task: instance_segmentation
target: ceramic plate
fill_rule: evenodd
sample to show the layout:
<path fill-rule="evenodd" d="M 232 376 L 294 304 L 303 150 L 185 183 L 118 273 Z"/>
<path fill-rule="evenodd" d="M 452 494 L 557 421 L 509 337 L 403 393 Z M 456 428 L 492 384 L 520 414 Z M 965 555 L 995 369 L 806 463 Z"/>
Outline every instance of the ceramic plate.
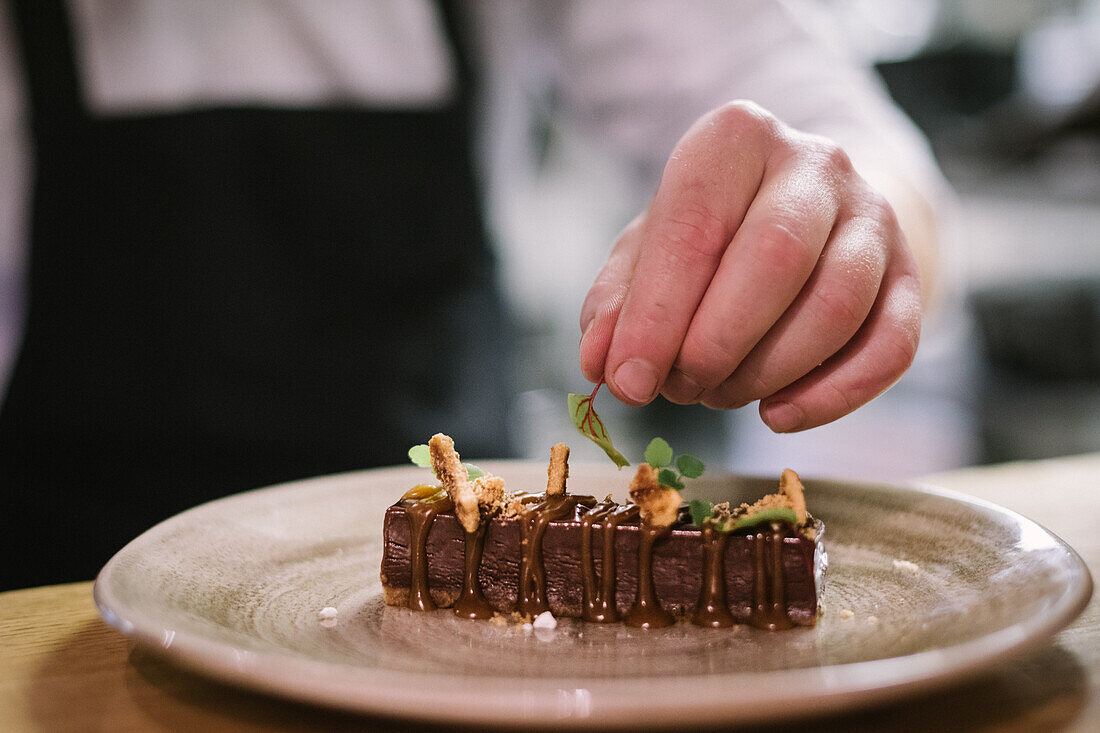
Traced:
<path fill-rule="evenodd" d="M 407 488 L 426 479 L 426 470 L 406 466 L 328 477 L 249 492 L 197 507 L 156 526 L 129 544 L 106 565 L 96 581 L 95 597 L 103 618 L 136 640 L 216 678 L 292 698 L 370 713 L 452 722 L 516 724 L 535 721 L 578 727 L 763 721 L 835 710 L 892 698 L 957 680 L 1043 643 L 1082 611 L 1091 593 L 1091 578 L 1079 557 L 1058 538 L 1027 519 L 985 502 L 934 489 L 806 480 L 809 509 L 825 522 L 829 565 L 822 616 L 816 628 L 770 633 L 747 627 L 713 631 L 683 624 L 651 631 L 562 620 L 555 630 L 525 631 L 520 625 L 459 620 L 447 611 L 425 614 L 383 605 L 379 579 L 382 512 Z M 777 481 L 726 476 L 697 482 L 690 496 L 754 498 L 774 489 Z M 599 464 L 571 469 L 570 490 L 601 496 L 626 484 L 629 475 Z M 542 463 L 483 463 L 512 487 L 539 490 L 546 482 Z M 338 610 L 335 619 L 321 618 L 326 606 Z"/>

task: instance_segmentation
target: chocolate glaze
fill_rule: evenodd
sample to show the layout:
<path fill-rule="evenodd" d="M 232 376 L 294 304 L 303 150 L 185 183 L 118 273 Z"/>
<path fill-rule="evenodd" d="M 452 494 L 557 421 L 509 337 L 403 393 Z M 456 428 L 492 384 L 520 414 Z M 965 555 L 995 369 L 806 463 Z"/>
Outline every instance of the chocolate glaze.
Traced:
<path fill-rule="evenodd" d="M 403 502 L 406 510 L 410 531 L 410 539 L 413 550 L 411 554 L 411 581 L 408 607 L 414 610 L 428 611 L 436 610 L 437 606 L 431 596 L 428 579 L 428 562 L 426 549 L 427 538 L 439 508 L 438 503 L 406 498 Z"/>
<path fill-rule="evenodd" d="M 624 623 L 629 626 L 644 628 L 660 628 L 672 625 L 674 618 L 670 613 L 661 607 L 654 590 L 653 573 L 653 551 L 655 543 L 670 533 L 671 527 L 643 524 L 640 528 L 640 541 L 638 551 L 637 591 L 634 604 L 624 619 Z"/>
<path fill-rule="evenodd" d="M 720 625 L 722 592 L 732 621 L 772 629 L 815 623 L 818 593 L 814 581 L 816 542 L 783 525 L 754 533 L 714 534 L 707 541 L 705 532 L 681 519 L 659 537 L 638 523 L 636 506 L 599 502 L 589 497 L 547 500 L 543 495 L 531 495 L 522 517 L 484 519 L 478 533 L 469 538 L 445 501 L 431 508 L 414 499 L 403 499 L 388 509 L 385 518 L 382 576 L 387 602 L 419 609 L 457 605 L 461 615 L 467 615 L 471 603 L 480 617 L 485 607 L 476 608 L 479 595 L 492 611 L 532 613 L 541 608 L 562 615 L 612 622 L 637 606 L 694 618 L 708 626 Z M 529 594 L 526 605 L 519 590 L 525 572 Z M 527 545 L 523 545 L 525 521 L 529 524 Z"/>
<path fill-rule="evenodd" d="M 545 531 L 551 521 L 563 519 L 574 514 L 580 497 L 564 494 L 557 494 L 546 497 L 543 501 L 526 508 L 520 518 L 522 535 L 521 548 L 518 612 L 533 617 L 550 609 L 546 596 L 546 572 L 542 549 Z"/>
<path fill-rule="evenodd" d="M 593 507 L 581 517 L 581 559 L 583 574 L 582 599 L 582 619 L 593 622 L 614 622 L 620 620 L 615 604 L 616 559 L 615 552 L 615 542 L 616 528 L 623 522 L 637 519 L 639 509 L 635 506 L 621 506 L 607 498 Z M 596 578 L 596 564 L 592 546 L 593 524 L 603 521 L 601 569 L 598 586 Z"/>
<path fill-rule="evenodd" d="M 478 577 L 483 555 L 485 534 L 488 525 L 487 521 L 482 521 L 474 532 L 465 532 L 464 549 L 463 590 L 453 606 L 454 613 L 459 616 L 471 619 L 485 619 L 493 617 L 493 610 L 486 600 L 481 590 Z"/>
<path fill-rule="evenodd" d="M 753 534 L 754 562 L 753 602 L 750 621 L 754 627 L 770 630 L 789 629 L 793 625 L 787 615 L 781 551 L 784 536 L 779 528 L 774 527 L 769 531 L 763 531 Z"/>
<path fill-rule="evenodd" d="M 703 577 L 699 597 L 692 620 L 695 625 L 714 628 L 731 627 L 735 622 L 727 604 L 724 562 L 725 549 L 730 535 L 717 531 L 711 524 L 706 524 L 701 530 L 703 545 Z"/>

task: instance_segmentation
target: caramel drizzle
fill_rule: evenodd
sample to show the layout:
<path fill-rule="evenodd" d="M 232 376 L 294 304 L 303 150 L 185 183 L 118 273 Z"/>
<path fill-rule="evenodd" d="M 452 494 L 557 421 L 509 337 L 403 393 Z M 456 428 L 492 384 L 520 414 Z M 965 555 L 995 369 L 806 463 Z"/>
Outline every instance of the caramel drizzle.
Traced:
<path fill-rule="evenodd" d="M 616 606 L 616 561 L 615 538 L 616 529 L 622 522 L 634 519 L 639 512 L 636 506 L 621 506 L 608 498 L 593 507 L 581 517 L 581 557 L 583 578 L 582 593 L 582 618 L 587 621 L 602 623 L 619 621 L 619 616 Z M 603 546 L 600 578 L 597 586 L 594 555 L 592 549 L 593 524 L 603 520 Z"/>
<path fill-rule="evenodd" d="M 729 535 L 716 529 L 709 521 L 702 526 L 703 552 L 703 570 L 700 594 L 692 620 L 693 624 L 704 627 L 719 628 L 730 627 L 735 623 L 727 602 L 724 555 L 728 543 Z"/>
<path fill-rule="evenodd" d="M 411 579 L 408 606 L 411 610 L 433 611 L 438 608 L 431 596 L 428 579 L 427 538 L 439 508 L 439 503 L 411 499 L 404 502 L 410 529 L 410 569 Z"/>
<path fill-rule="evenodd" d="M 460 617 L 471 619 L 485 619 L 493 617 L 493 610 L 485 598 L 481 590 L 478 577 L 484 549 L 485 536 L 488 523 L 483 518 L 475 532 L 466 532 L 464 539 L 464 578 L 462 593 L 453 605 L 454 614 Z"/>
<path fill-rule="evenodd" d="M 526 510 L 520 517 L 522 538 L 521 543 L 520 578 L 517 602 L 517 612 L 534 617 L 550 609 L 546 596 L 546 578 L 542 547 L 546 529 L 551 521 L 563 519 L 574 512 L 578 502 L 578 497 L 564 494 L 556 494 L 547 497 L 542 501 Z"/>
<path fill-rule="evenodd" d="M 750 623 L 755 627 L 772 631 L 791 628 L 794 624 L 788 619 L 783 581 L 783 567 L 782 554 L 784 534 L 781 530 L 773 528 L 768 532 L 761 531 L 752 536 L 754 552 L 754 573 L 752 607 L 750 613 Z"/>
<path fill-rule="evenodd" d="M 655 594 L 652 569 L 653 549 L 656 542 L 671 532 L 671 526 L 655 526 L 643 523 L 639 527 L 637 590 L 634 604 L 623 619 L 624 623 L 629 626 L 643 628 L 660 628 L 670 626 L 674 621 L 672 614 L 662 608 Z"/>

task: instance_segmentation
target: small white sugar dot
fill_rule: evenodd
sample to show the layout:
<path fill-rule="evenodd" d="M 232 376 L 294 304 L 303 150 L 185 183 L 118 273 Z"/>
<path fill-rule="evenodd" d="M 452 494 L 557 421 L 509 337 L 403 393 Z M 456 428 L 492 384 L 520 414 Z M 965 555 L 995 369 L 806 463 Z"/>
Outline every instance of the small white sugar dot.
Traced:
<path fill-rule="evenodd" d="M 326 607 L 320 610 L 319 617 L 323 620 L 331 620 L 336 618 L 338 614 L 338 610 L 336 608 L 329 606 L 331 607 Z"/>
<path fill-rule="evenodd" d="M 532 626 L 537 629 L 551 629 L 556 628 L 557 622 L 550 611 L 545 611 L 537 616 L 533 621 Z"/>

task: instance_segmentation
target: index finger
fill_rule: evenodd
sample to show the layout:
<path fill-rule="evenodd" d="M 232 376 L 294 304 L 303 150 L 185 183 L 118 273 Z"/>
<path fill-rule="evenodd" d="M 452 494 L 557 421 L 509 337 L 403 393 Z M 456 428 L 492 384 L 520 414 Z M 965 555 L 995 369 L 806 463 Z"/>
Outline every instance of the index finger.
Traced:
<path fill-rule="evenodd" d="M 762 180 L 769 149 L 778 131 L 777 122 L 754 105 L 734 103 L 704 116 L 681 140 L 669 161 L 643 227 L 637 262 L 611 340 L 603 373 L 610 389 L 621 400 L 635 405 L 652 401 L 677 355 L 692 318 L 732 238 L 741 223 Z"/>

